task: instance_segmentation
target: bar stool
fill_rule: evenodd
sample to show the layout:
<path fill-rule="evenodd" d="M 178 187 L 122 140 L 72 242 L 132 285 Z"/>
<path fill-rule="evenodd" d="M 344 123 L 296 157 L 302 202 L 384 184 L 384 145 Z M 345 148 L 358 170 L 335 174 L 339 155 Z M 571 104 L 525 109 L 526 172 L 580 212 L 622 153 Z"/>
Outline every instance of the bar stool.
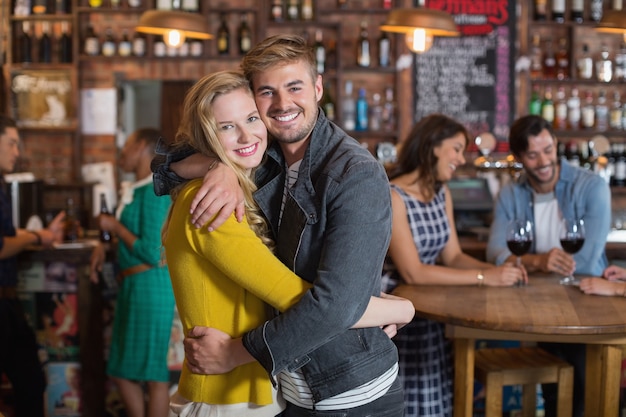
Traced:
<path fill-rule="evenodd" d="M 573 368 L 570 364 L 547 352 L 537 347 L 521 347 L 519 348 L 489 348 L 477 349 L 475 355 L 475 378 L 485 386 L 485 417 L 491 417 L 502 416 L 503 404 L 503 386 L 522 385 L 522 416 L 527 417 L 534 417 L 536 412 L 536 383 L 558 383 L 557 417 L 572 417 L 573 385 Z"/>

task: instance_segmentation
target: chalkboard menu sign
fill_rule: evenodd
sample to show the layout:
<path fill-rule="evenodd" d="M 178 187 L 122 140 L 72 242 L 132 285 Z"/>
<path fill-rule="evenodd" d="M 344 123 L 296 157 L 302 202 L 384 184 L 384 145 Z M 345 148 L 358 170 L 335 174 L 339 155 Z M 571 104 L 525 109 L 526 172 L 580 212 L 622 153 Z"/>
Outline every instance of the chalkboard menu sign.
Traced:
<path fill-rule="evenodd" d="M 432 48 L 424 54 L 415 54 L 415 121 L 434 112 L 446 114 L 462 122 L 473 136 L 486 131 L 492 132 L 498 140 L 498 151 L 508 151 L 507 140 L 509 127 L 513 119 L 515 108 L 514 86 L 515 34 L 515 0 L 427 0 L 424 7 L 446 11 L 452 15 L 462 35 L 458 38 L 435 38 Z"/>

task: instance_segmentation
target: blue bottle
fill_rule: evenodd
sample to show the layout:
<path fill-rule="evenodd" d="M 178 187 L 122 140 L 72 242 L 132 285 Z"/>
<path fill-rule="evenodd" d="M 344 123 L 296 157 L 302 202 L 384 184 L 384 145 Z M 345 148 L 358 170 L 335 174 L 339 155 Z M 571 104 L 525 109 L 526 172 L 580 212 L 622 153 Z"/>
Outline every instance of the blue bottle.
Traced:
<path fill-rule="evenodd" d="M 360 88 L 358 98 L 356 104 L 356 124 L 355 131 L 366 131 L 368 128 L 368 103 L 366 97 L 366 92 L 365 88 Z"/>

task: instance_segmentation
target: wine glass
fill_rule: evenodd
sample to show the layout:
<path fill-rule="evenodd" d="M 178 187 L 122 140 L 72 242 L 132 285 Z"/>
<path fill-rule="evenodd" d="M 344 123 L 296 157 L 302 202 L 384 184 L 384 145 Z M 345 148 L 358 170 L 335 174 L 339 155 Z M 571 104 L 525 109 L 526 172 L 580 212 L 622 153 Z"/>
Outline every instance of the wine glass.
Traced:
<path fill-rule="evenodd" d="M 572 255 L 578 252 L 583 246 L 585 239 L 585 235 L 584 220 L 576 218 L 565 218 L 561 220 L 560 235 L 560 242 L 564 251 Z M 560 280 L 560 284 L 565 285 L 576 285 L 579 283 L 572 274 L 568 276 L 564 277 Z"/>
<path fill-rule="evenodd" d="M 533 238 L 532 221 L 516 219 L 511 221 L 507 225 L 506 236 L 507 246 L 512 253 L 516 256 L 516 264 L 519 268 L 521 264 L 521 256 L 527 253 L 530 249 Z"/>

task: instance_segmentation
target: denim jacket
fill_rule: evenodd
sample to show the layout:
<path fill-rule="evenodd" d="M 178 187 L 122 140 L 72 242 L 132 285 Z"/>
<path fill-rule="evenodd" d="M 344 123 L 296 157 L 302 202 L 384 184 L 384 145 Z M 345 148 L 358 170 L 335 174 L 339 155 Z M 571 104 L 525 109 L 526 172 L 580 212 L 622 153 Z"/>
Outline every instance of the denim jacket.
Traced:
<path fill-rule="evenodd" d="M 576 273 L 600 276 L 608 264 L 605 252 L 606 239 L 610 229 L 611 215 L 611 196 L 609 187 L 601 177 L 587 170 L 572 166 L 563 158 L 560 162 L 560 172 L 558 181 L 555 188 L 555 194 L 560 211 L 564 217 L 580 217 L 584 219 L 586 236 L 584 245 L 580 251 L 574 255 L 576 266 Z M 491 226 L 487 250 L 487 261 L 497 264 L 502 264 L 511 254 L 507 247 L 506 240 L 506 228 L 507 222 L 515 218 L 526 218 L 534 222 L 533 191 L 526 177 L 522 176 L 518 182 L 509 184 L 501 189 L 494 208 L 494 218 Z M 530 252 L 535 252 L 535 241 Z"/>
<path fill-rule="evenodd" d="M 364 313 L 371 296 L 380 294 L 381 270 L 390 239 L 391 227 L 391 207 L 389 183 L 383 167 L 356 141 L 327 119 L 321 110 L 300 168 L 298 180 L 288 193 L 280 229 L 278 225 L 286 172 L 283 154 L 276 142 L 270 144 L 265 162 L 256 172 L 257 190 L 254 197 L 268 221 L 277 245 L 276 255 L 302 278 L 314 284 L 314 288 L 306 294 L 297 305 L 244 336 L 244 346 L 271 375 L 287 370 L 301 369 L 316 402 L 357 387 L 381 375 L 397 362 L 397 351 L 393 343 L 380 328 L 349 329 Z M 162 165 L 155 168 L 155 187 L 161 187 L 161 193 L 177 182 L 177 178 Z M 182 159 L 180 155 L 167 155 L 170 161 Z"/>

